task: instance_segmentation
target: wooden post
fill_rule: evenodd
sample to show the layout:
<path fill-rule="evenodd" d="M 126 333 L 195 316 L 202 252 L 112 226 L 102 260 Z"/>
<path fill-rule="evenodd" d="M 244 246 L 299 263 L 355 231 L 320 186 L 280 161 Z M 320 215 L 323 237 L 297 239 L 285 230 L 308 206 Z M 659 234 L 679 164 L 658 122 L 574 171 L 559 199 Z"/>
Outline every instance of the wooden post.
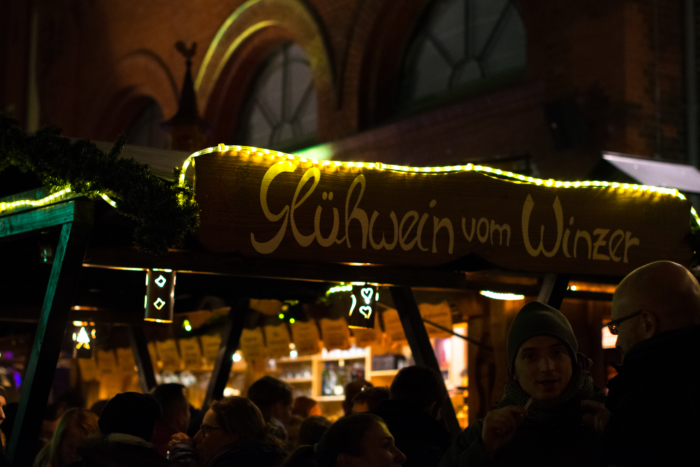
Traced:
<path fill-rule="evenodd" d="M 130 344 L 138 370 L 139 380 L 139 385 L 143 393 L 147 393 L 157 386 L 152 362 L 148 350 L 146 338 L 142 327 L 138 326 L 129 326 L 128 333 Z"/>
<path fill-rule="evenodd" d="M 206 411 L 212 402 L 221 398 L 229 378 L 233 362 L 232 358 L 235 352 L 238 350 L 246 316 L 248 311 L 249 303 L 247 299 L 236 303 L 230 310 L 227 322 L 224 329 L 221 334 L 221 343 L 202 408 Z"/>
<path fill-rule="evenodd" d="M 390 287 L 391 293 L 416 364 L 430 368 L 441 374 L 438 362 L 431 344 L 411 288 L 407 287 Z M 448 396 L 442 407 L 442 416 L 447 428 L 454 437 L 458 436 L 461 431 L 451 400 Z"/>
<path fill-rule="evenodd" d="M 545 303 L 557 309 L 560 309 L 562 303 L 569 284 L 569 276 L 565 274 L 546 274 L 538 296 L 538 301 Z"/>
<path fill-rule="evenodd" d="M 48 399 L 66 328 L 69 322 L 75 292 L 93 221 L 93 203 L 87 200 L 81 199 L 69 203 L 16 215 L 3 220 L 8 226 L 7 235 L 40 229 L 53 225 L 62 225 L 59 243 L 56 252 L 34 341 L 23 384 L 12 437 L 9 441 L 7 451 L 7 459 L 15 467 L 31 466 L 37 439 L 40 430 L 46 403 Z M 65 215 L 55 217 L 56 213 Z"/>

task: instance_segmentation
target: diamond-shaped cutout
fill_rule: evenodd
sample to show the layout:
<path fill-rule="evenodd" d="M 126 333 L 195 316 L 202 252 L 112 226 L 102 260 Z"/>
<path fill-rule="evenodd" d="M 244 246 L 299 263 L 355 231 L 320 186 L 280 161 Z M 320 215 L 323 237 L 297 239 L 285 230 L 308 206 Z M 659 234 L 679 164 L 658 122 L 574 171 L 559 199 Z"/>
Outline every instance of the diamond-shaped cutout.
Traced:
<path fill-rule="evenodd" d="M 161 289 L 164 286 L 167 281 L 162 274 L 154 281 Z"/>
<path fill-rule="evenodd" d="M 158 298 L 153 304 L 156 308 L 157 310 L 161 310 L 166 303 L 165 301 L 164 301 L 160 298 Z"/>

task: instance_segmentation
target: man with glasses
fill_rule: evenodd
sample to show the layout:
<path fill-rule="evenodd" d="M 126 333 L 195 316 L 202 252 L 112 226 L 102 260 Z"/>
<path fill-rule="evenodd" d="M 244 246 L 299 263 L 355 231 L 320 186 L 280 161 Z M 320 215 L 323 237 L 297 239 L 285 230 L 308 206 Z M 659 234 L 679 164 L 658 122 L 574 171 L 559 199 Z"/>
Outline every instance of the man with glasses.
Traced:
<path fill-rule="evenodd" d="M 606 325 L 617 338 L 616 346 L 623 354 L 623 365 L 618 369 L 619 374 L 608 383 L 609 392 L 606 406 L 612 412 L 605 434 L 605 465 L 700 465 L 700 451 L 696 448 L 700 438 L 700 285 L 688 268 L 669 261 L 658 261 L 637 269 L 622 280 L 613 296 L 612 321 Z"/>

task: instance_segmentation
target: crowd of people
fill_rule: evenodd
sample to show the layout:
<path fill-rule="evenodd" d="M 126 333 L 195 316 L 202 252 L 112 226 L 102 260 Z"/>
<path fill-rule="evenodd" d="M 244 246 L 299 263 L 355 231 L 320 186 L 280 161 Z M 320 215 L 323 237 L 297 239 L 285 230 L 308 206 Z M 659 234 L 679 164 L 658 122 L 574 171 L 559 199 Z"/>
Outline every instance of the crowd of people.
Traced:
<path fill-rule="evenodd" d="M 440 413 L 448 395 L 441 375 L 427 367 L 409 366 L 400 370 L 389 388 L 375 386 L 364 380 L 356 380 L 345 387 L 344 416 L 333 423 L 324 417 L 314 399 L 303 397 L 293 399 L 290 385 L 267 375 L 251 385 L 246 398 L 234 396 L 215 401 L 202 413 L 190 407 L 182 385 L 162 384 L 148 394 L 122 393 L 92 410 L 77 408 L 47 410 L 45 440 L 35 459 L 34 467 L 395 467 L 458 467 L 495 465 L 565 466 L 700 465 L 700 373 L 696 367 L 700 352 L 700 285 L 688 269 L 671 262 L 655 262 L 634 271 L 621 282 L 613 296 L 612 320 L 607 326 L 616 336 L 624 358 L 617 375 L 609 382 L 607 393 L 593 384 L 590 359 L 578 351 L 578 343 L 568 319 L 558 310 L 538 301 L 526 304 L 516 315 L 509 330 L 505 355 L 509 379 L 498 407 L 455 437 L 447 430 Z M 5 395 L 0 388 L 0 424 L 4 418 Z"/>

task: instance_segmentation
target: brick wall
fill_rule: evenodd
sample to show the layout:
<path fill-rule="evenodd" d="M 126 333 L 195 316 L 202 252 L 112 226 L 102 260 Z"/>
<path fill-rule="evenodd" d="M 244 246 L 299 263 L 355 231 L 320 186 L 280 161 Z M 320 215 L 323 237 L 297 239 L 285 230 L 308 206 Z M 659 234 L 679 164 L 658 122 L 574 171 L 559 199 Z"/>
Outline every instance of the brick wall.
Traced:
<path fill-rule="evenodd" d="M 87 2 L 42 2 L 40 6 L 42 26 L 39 59 L 42 123 L 58 124 L 68 135 L 110 140 L 125 129 L 137 113 L 145 95 L 158 101 L 167 119 L 176 112 L 177 96 L 184 74 L 184 61 L 174 48 L 175 41 L 198 42 L 199 49 L 192 66 L 196 75 L 223 22 L 239 11 L 236 21 L 251 21 L 254 26 L 266 18 L 274 22 L 243 41 L 227 59 L 220 61 L 222 70 L 206 94 L 200 93 L 200 108 L 215 130 L 210 144 L 221 142 L 237 126 L 253 76 L 267 54 L 285 40 L 296 40 L 308 49 L 319 91 L 319 143 L 325 143 L 339 159 L 369 159 L 423 164 L 530 155 L 536 174 L 561 178 L 586 178 L 604 150 L 677 160 L 685 160 L 682 4 L 680 0 L 527 0 L 519 3 L 528 34 L 526 75 L 523 80 L 481 95 L 442 104 L 413 115 L 397 117 L 393 114 L 393 94 L 397 89 L 403 52 L 429 0 L 378 1 L 360 0 L 262 0 L 242 11 L 243 0 L 203 0 L 195 4 L 181 0 L 156 0 L 149 2 L 117 2 L 98 0 Z M 552 137 L 546 107 L 561 103 L 585 129 L 585 134 L 569 147 L 561 148 Z M 4 78 L 2 104 L 9 103 L 7 87 L 23 92 L 19 83 Z M 280 10 L 310 17 L 312 21 L 285 21 Z M 10 63 L 9 50 L 4 47 L 0 60 Z"/>

